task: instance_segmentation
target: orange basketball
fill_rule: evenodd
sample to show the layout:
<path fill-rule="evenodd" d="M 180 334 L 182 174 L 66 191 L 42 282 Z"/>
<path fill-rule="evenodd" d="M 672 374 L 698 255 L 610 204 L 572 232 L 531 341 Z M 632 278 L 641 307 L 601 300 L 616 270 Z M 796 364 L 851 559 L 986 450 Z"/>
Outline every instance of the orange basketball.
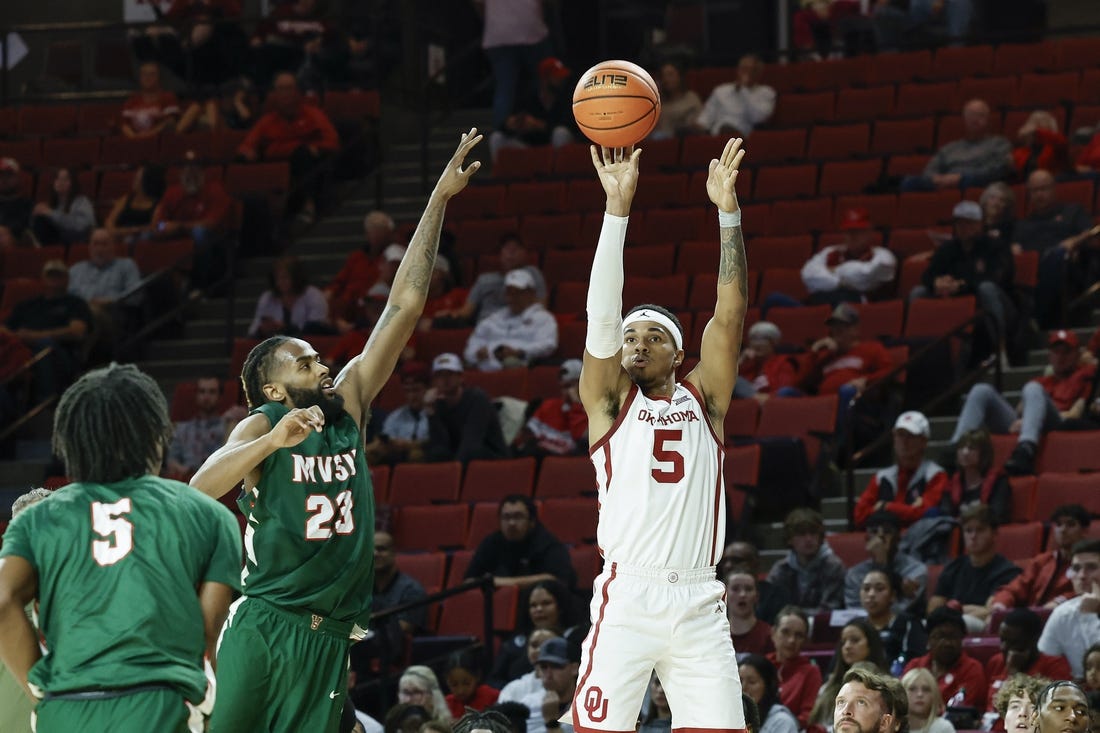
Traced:
<path fill-rule="evenodd" d="M 632 146 L 646 137 L 656 125 L 661 106 L 658 88 L 649 74 L 641 67 L 628 61 L 612 60 L 595 65 L 581 76 L 573 94 L 573 113 L 579 129 L 594 143 L 611 148 L 623 148 Z"/>

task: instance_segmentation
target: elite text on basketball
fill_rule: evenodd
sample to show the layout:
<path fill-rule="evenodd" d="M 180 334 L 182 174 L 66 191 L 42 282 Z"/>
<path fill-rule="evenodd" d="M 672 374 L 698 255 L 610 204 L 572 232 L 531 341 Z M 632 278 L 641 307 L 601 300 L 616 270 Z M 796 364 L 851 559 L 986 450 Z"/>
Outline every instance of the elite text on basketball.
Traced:
<path fill-rule="evenodd" d="M 596 74 L 588 78 L 584 84 L 584 89 L 588 89 L 599 86 L 612 87 L 623 87 L 627 85 L 628 80 L 626 74 L 613 74 L 605 73 L 603 74 Z"/>

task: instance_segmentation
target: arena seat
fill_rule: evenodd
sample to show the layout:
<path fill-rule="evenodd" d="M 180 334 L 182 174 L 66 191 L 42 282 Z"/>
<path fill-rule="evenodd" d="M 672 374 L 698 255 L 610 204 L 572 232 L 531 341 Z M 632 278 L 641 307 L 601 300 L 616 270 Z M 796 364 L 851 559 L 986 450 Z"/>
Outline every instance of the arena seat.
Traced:
<path fill-rule="evenodd" d="M 519 229 L 519 220 L 515 217 L 504 217 L 500 218 L 463 221 L 455 224 L 454 231 L 458 247 L 465 253 L 477 255 L 488 253 L 496 253 L 500 250 L 501 239 L 507 235 L 516 234 Z"/>
<path fill-rule="evenodd" d="M 639 277 L 626 277 L 624 284 L 624 293 L 623 300 L 624 312 L 637 305 L 652 302 L 656 294 L 659 298 L 662 305 L 674 311 L 685 309 L 687 301 L 688 277 L 680 272 L 657 278 Z"/>
<path fill-rule="evenodd" d="M 378 119 L 380 115 L 380 107 L 381 101 L 379 92 L 374 90 L 330 90 L 325 92 L 321 107 L 334 122 L 356 122 L 361 123 L 371 119 Z"/>
<path fill-rule="evenodd" d="M 677 138 L 670 138 L 663 140 L 654 140 L 646 141 L 644 145 L 647 170 L 663 170 L 675 168 L 680 158 L 681 139 Z M 586 174 L 591 175 L 592 170 L 591 167 L 585 169 Z M 589 158 L 589 167 L 591 163 Z"/>
<path fill-rule="evenodd" d="M 870 123 L 864 123 L 841 125 L 817 125 L 812 128 L 809 138 L 806 157 L 811 160 L 832 160 L 856 157 L 867 154 L 871 133 Z"/>
<path fill-rule="evenodd" d="M 807 260 L 813 255 L 813 236 L 808 234 L 781 236 L 757 237 L 749 239 L 746 245 L 746 258 L 754 270 L 766 270 L 774 268 L 789 268 Z M 713 271 L 715 263 L 714 256 L 716 245 L 711 245 L 710 260 L 710 270 Z"/>
<path fill-rule="evenodd" d="M 755 435 L 760 413 L 759 403 L 751 399 L 736 399 L 731 402 L 726 414 L 723 427 L 724 437 L 727 441 L 731 438 L 746 438 Z"/>
<path fill-rule="evenodd" d="M 976 46 L 956 46 L 942 47 L 936 50 L 929 78 L 936 80 L 955 80 L 975 76 L 989 76 L 992 70 L 994 61 L 994 50 L 992 45 L 978 45 Z"/>
<path fill-rule="evenodd" d="M 904 300 L 900 299 L 856 304 L 855 307 L 860 315 L 861 334 L 864 338 L 895 339 L 901 337 L 904 314 Z"/>
<path fill-rule="evenodd" d="M 900 155 L 893 155 L 888 159 L 886 172 L 888 176 L 920 175 L 924 170 L 931 156 L 927 154 L 902 154 Z"/>
<path fill-rule="evenodd" d="M 587 324 L 581 321 L 559 324 L 559 340 L 556 356 L 563 359 L 570 358 L 577 358 L 582 355 L 585 347 L 586 332 Z"/>
<path fill-rule="evenodd" d="M 1080 81 L 1080 74 L 1077 70 L 1051 74 L 1024 74 L 1020 75 L 1019 99 L 1033 109 L 1076 102 Z"/>
<path fill-rule="evenodd" d="M 534 488 L 535 468 L 535 460 L 532 456 L 522 458 L 486 460 L 472 460 L 467 464 L 459 499 L 466 502 L 497 502 L 512 494 L 531 496 Z M 527 370 L 511 370 L 523 373 Z"/>
<path fill-rule="evenodd" d="M 492 167 L 493 177 L 499 179 L 530 180 L 547 175 L 552 169 L 552 162 L 553 150 L 551 146 L 521 148 L 515 147 L 505 147 L 500 150 Z"/>
<path fill-rule="evenodd" d="M 630 257 L 624 260 L 624 271 L 626 276 L 660 277 L 674 271 L 674 263 L 677 249 L 675 245 L 669 243 L 656 245 L 645 245 L 632 248 Z M 585 272 L 591 268 L 592 252 L 584 252 L 588 257 L 588 262 L 578 272 Z"/>
<path fill-rule="evenodd" d="M 147 276 L 159 271 L 169 269 L 176 269 L 187 271 L 191 270 L 194 242 L 190 238 L 165 241 L 139 241 L 134 245 L 133 258 L 143 276 Z"/>
<path fill-rule="evenodd" d="M 760 169 L 757 173 L 753 198 L 757 200 L 782 199 L 793 199 L 803 197 L 811 197 L 816 194 L 817 172 L 817 166 L 812 164 L 768 167 Z"/>
<path fill-rule="evenodd" d="M 535 486 L 535 496 L 540 499 L 568 497 L 572 498 L 595 493 L 597 489 L 594 468 L 588 456 L 546 456 L 541 464 Z"/>
<path fill-rule="evenodd" d="M 566 177 L 581 176 L 589 174 L 593 171 L 589 146 L 584 143 L 573 143 L 554 148 L 553 155 L 552 170 L 555 175 Z"/>
<path fill-rule="evenodd" d="M 836 395 L 768 400 L 762 407 L 760 421 L 757 427 L 757 437 L 800 437 L 804 443 L 808 460 L 811 467 L 815 464 L 820 448 L 820 439 L 810 436 L 810 432 L 831 435 L 835 432 L 838 399 Z"/>
<path fill-rule="evenodd" d="M 490 639 L 482 639 L 485 615 L 484 598 L 480 590 L 472 590 L 443 600 L 437 632 L 438 636 L 451 636 L 468 635 L 478 638 L 484 643 L 492 643 Z M 495 590 L 493 594 L 493 627 L 495 632 L 510 633 L 514 631 L 518 592 L 517 586 L 505 586 Z"/>
<path fill-rule="evenodd" d="M 775 201 L 772 206 L 772 233 L 776 235 L 796 235 L 807 231 L 816 232 L 827 231 L 833 229 L 833 201 L 831 197 L 824 196 L 806 200 L 785 200 Z M 802 263 L 791 263 L 800 266 Z"/>
<path fill-rule="evenodd" d="M 474 553 L 474 549 L 463 549 L 449 553 L 449 563 L 445 587 L 453 587 L 459 584 L 464 580 L 465 574 L 472 559 Z"/>
<path fill-rule="evenodd" d="M 512 183 L 507 186 L 507 192 L 502 205 L 502 213 L 509 215 L 551 214 L 561 212 L 563 208 L 565 193 L 565 183 L 558 181 L 549 181 L 545 182 L 520 182 Z"/>
<path fill-rule="evenodd" d="M 24 105 L 18 109 L 18 124 L 19 134 L 25 137 L 42 137 L 48 139 L 59 138 L 76 133 L 77 109 L 76 105 Z"/>
<path fill-rule="evenodd" d="M 968 101 L 972 99 L 981 99 L 989 104 L 993 108 L 1011 107 L 1018 105 L 1018 77 L 1013 75 L 988 78 L 960 77 L 957 93 L 957 100 L 959 108 Z"/>
<path fill-rule="evenodd" d="M 282 195 L 290 188 L 290 177 L 289 166 L 286 162 L 280 161 L 229 165 L 226 169 L 224 184 L 228 192 L 235 195 L 251 193 L 263 193 L 270 195 Z"/>
<path fill-rule="evenodd" d="M 974 315 L 976 309 L 975 296 L 960 296 L 949 298 L 921 298 L 910 303 L 903 333 L 904 338 L 932 338 L 940 336 L 959 325 Z"/>
<path fill-rule="evenodd" d="M 0 249 L 0 276 L 9 281 L 18 278 L 33 280 L 37 283 L 45 263 L 52 259 L 65 259 L 66 245 L 49 245 L 36 248 L 18 248 Z"/>
<path fill-rule="evenodd" d="M 751 162 L 755 165 L 800 161 L 804 158 L 807 136 L 806 129 L 761 129 L 754 132 L 751 139 Z M 739 189 L 742 185 L 740 175 L 738 182 Z"/>
<path fill-rule="evenodd" d="M 116 102 L 86 102 L 79 105 L 76 116 L 76 133 L 83 136 L 108 135 L 116 131 L 121 106 Z"/>
<path fill-rule="evenodd" d="M 937 245 L 930 232 L 934 233 L 936 229 L 920 228 L 894 228 L 891 232 L 887 245 L 901 261 L 919 255 L 926 255 L 934 250 Z M 904 297 L 908 294 L 899 288 L 899 295 Z M 944 236 L 950 236 L 946 231 Z M 927 257 L 923 260 L 927 263 Z"/>
<path fill-rule="evenodd" d="M 528 369 L 526 388 L 526 400 L 556 397 L 560 394 L 559 374 L 560 370 L 559 365 L 539 364 Z M 562 326 L 559 321 L 559 331 Z"/>
<path fill-rule="evenodd" d="M 1062 38 L 1051 42 L 1054 46 L 1054 56 L 1051 67 L 1055 71 L 1100 67 L 1100 38 L 1093 36 L 1071 38 Z"/>
<path fill-rule="evenodd" d="M 693 135 L 683 139 L 680 151 L 679 164 L 680 168 L 707 168 L 711 160 L 720 156 L 729 137 L 720 135 Z M 648 154 L 644 152 L 643 157 Z"/>
<path fill-rule="evenodd" d="M 894 115 L 898 117 L 915 117 L 945 113 L 959 113 L 956 98 L 956 82 L 924 83 L 905 83 L 899 85 Z"/>
<path fill-rule="evenodd" d="M 893 110 L 895 99 L 895 85 L 882 85 L 868 88 L 859 88 L 848 86 L 842 87 L 838 90 L 835 116 L 837 121 L 871 121 L 890 116 Z M 756 141 L 754 136 L 753 141 L 754 146 Z"/>
<path fill-rule="evenodd" d="M 845 194 L 860 194 L 867 190 L 879 181 L 882 170 L 882 159 L 876 159 L 853 161 L 831 161 L 823 164 L 819 186 L 819 195 L 826 196 Z"/>
<path fill-rule="evenodd" d="M 592 588 L 595 579 L 601 571 L 603 562 L 596 545 L 584 544 L 570 546 L 569 551 L 571 563 L 577 576 L 577 588 L 583 590 Z"/>
<path fill-rule="evenodd" d="M 863 195 L 838 195 L 835 200 L 834 213 L 839 220 L 849 208 L 863 208 L 867 210 L 872 225 L 876 227 L 892 228 L 894 226 L 897 212 L 897 195 L 891 193 L 887 194 Z"/>
<path fill-rule="evenodd" d="M 1088 213 L 1092 215 L 1095 195 L 1094 184 L 1092 180 L 1079 180 L 1056 183 L 1056 199 L 1061 202 L 1078 204 Z"/>
<path fill-rule="evenodd" d="M 1008 524 L 1000 526 L 997 531 L 996 550 L 1009 560 L 1018 563 L 1033 557 L 1042 551 L 1043 526 L 1042 522 L 1033 521 L 1020 524 Z"/>
<path fill-rule="evenodd" d="M 801 301 L 809 295 L 802 278 L 800 269 L 786 268 L 774 268 L 763 271 L 759 288 L 759 292 L 763 299 L 773 293 L 782 293 Z"/>
<path fill-rule="evenodd" d="M 159 153 L 158 139 L 153 137 L 139 138 L 129 138 L 122 134 L 103 137 L 98 159 L 98 164 L 106 166 L 137 166 L 149 161 L 162 159 Z M 176 181 L 169 180 L 170 185 Z"/>
<path fill-rule="evenodd" d="M 403 506 L 397 511 L 392 533 L 394 537 L 395 545 L 405 551 L 421 550 L 426 551 L 463 547 L 466 538 L 468 517 L 468 507 L 464 504 L 451 504 L 449 505 L 429 505 Z"/>
<path fill-rule="evenodd" d="M 499 215 L 502 210 L 504 197 L 507 189 L 504 185 L 496 185 L 469 186 L 463 191 L 461 196 L 455 196 L 448 203 L 447 213 L 448 218 L 459 219 L 471 219 L 495 216 Z"/>
<path fill-rule="evenodd" d="M 1038 472 L 1060 472 L 1064 473 L 1100 471 L 1100 453 L 1097 449 L 1100 445 L 1100 431 L 1053 431 L 1048 433 L 1038 462 Z"/>
<path fill-rule="evenodd" d="M 477 387 L 483 390 L 493 399 L 507 396 L 522 399 L 526 392 L 527 368 L 523 367 L 490 372 L 479 371 L 472 369 L 465 371 L 464 380 L 467 387 Z"/>
<path fill-rule="evenodd" d="M 554 290 L 553 313 L 580 313 L 585 311 L 588 286 L 587 282 L 569 280 L 558 282 Z M 559 330 L 559 343 L 561 334 Z"/>
<path fill-rule="evenodd" d="M 561 284 L 579 276 L 591 267 L 593 256 L 592 252 L 584 249 L 551 249 L 546 250 L 542 265 L 541 270 L 547 282 Z"/>
<path fill-rule="evenodd" d="M 794 307 L 776 307 L 769 310 L 768 315 L 768 320 L 774 323 L 779 328 L 782 335 L 782 344 L 802 349 L 826 334 L 825 322 L 832 310 L 829 305 L 823 304 L 814 306 Z"/>
<path fill-rule="evenodd" d="M 397 553 L 395 558 L 398 569 L 418 581 L 430 594 L 432 589 L 439 589 L 443 587 L 447 557 L 445 552 L 431 552 L 415 553 L 401 552 Z"/>
<path fill-rule="evenodd" d="M 822 232 L 818 237 L 818 251 L 826 247 L 844 244 L 847 240 L 847 233 L 844 231 L 830 231 Z M 867 235 L 870 246 L 882 246 L 884 239 L 883 235 L 881 231 L 870 230 Z M 837 210 L 838 216 L 843 211 Z"/>
<path fill-rule="evenodd" d="M 465 549 L 470 550 L 475 550 L 484 538 L 500 529 L 499 511 L 500 507 L 499 501 L 483 501 L 472 504 L 465 543 Z"/>
<path fill-rule="evenodd" d="M 1014 254 L 1015 283 L 1018 285 L 1033 288 L 1037 287 L 1037 283 L 1039 260 L 1039 252 L 1032 250 L 1026 250 Z"/>
<path fill-rule="evenodd" d="M 1035 516 L 1034 505 L 1036 494 L 1036 476 L 1016 476 L 1008 478 L 1012 496 L 1012 508 L 1011 519 L 1012 523 L 1021 523 L 1030 522 L 1039 518 Z"/>
<path fill-rule="evenodd" d="M 459 329 L 434 329 L 417 334 L 417 355 L 419 359 L 429 362 L 441 353 L 454 353 L 462 356 L 467 341 L 472 333 L 473 328 L 461 328 Z"/>
<path fill-rule="evenodd" d="M 867 558 L 866 543 L 866 533 L 861 531 L 851 532 L 831 533 L 826 535 L 825 541 L 846 567 L 851 567 L 861 562 Z"/>
<path fill-rule="evenodd" d="M 565 211 L 589 212 L 602 210 L 605 203 L 605 194 L 599 181 L 586 178 L 570 180 L 567 185 L 565 203 Z"/>
<path fill-rule="evenodd" d="M 5 279 L 3 283 L 3 291 L 0 297 L 0 320 L 6 320 L 15 305 L 41 293 L 42 283 L 38 277 L 32 278 L 17 277 Z"/>
<path fill-rule="evenodd" d="M 457 500 L 461 481 L 462 464 L 456 461 L 424 464 L 405 463 L 396 465 L 391 475 L 390 490 L 390 503 L 395 506 L 426 505 L 435 502 L 451 502 Z"/>
<path fill-rule="evenodd" d="M 1052 69 L 1054 65 L 1055 53 L 1055 47 L 1052 43 L 1011 43 L 1001 44 L 996 48 L 991 73 L 997 75 L 1019 74 Z"/>
<path fill-rule="evenodd" d="M 833 91 L 796 94 L 790 94 L 780 95 L 777 101 L 776 110 L 773 116 L 773 125 L 777 128 L 786 128 L 790 127 L 805 128 L 818 123 L 827 122 L 835 118 L 836 95 Z"/>
<path fill-rule="evenodd" d="M 895 222 L 898 227 L 928 227 L 938 224 L 950 224 L 954 205 L 960 201 L 961 195 L 957 188 L 931 192 L 913 192 L 899 194 L 897 215 Z"/>
<path fill-rule="evenodd" d="M 1067 473 L 1054 473 L 1044 472 L 1038 478 L 1035 511 L 1036 518 L 1047 519 L 1057 506 L 1070 503 L 1082 504 L 1093 515 L 1100 514 L 1100 473 L 1079 474 Z"/>
<path fill-rule="evenodd" d="M 197 379 L 191 379 L 176 384 L 173 390 L 170 402 L 170 417 L 173 422 L 179 422 L 193 419 L 198 412 L 195 404 L 197 389 Z M 222 383 L 222 392 L 215 408 L 216 412 L 220 414 L 239 403 L 240 395 L 239 381 L 225 379 Z"/>
<path fill-rule="evenodd" d="M 627 236 L 628 241 L 640 244 L 666 244 L 699 238 L 699 226 L 701 219 L 702 208 L 690 208 L 688 209 L 652 209 L 646 212 L 643 226 L 636 226 L 629 230 Z M 593 242 L 597 241 L 598 237 L 591 240 Z"/>
<path fill-rule="evenodd" d="M 100 151 L 100 138 L 47 138 L 43 140 L 41 162 L 43 166 L 56 168 L 58 167 L 75 168 L 91 166 L 99 163 Z"/>
<path fill-rule="evenodd" d="M 875 121 L 870 147 L 870 153 L 886 155 L 901 153 L 923 152 L 932 150 L 935 127 L 935 118 L 930 116 L 913 119 L 889 120 L 880 119 Z"/>
<path fill-rule="evenodd" d="M 523 217 L 519 232 L 521 239 L 531 250 L 545 250 L 555 247 L 581 247 L 585 242 L 580 235 L 582 219 L 580 213 L 562 213 L 558 214 L 528 215 Z"/>
<path fill-rule="evenodd" d="M 761 447 L 757 444 L 741 446 L 731 446 L 726 448 L 723 468 L 727 494 L 736 489 L 743 493 L 738 487 L 750 488 L 757 485 L 759 478 L 761 455 Z"/>
<path fill-rule="evenodd" d="M 390 465 L 386 464 L 381 464 L 369 467 L 376 506 L 383 506 L 388 504 L 388 495 L 389 483 L 392 469 Z"/>
<path fill-rule="evenodd" d="M 1075 106 L 1075 112 L 1082 105 L 1095 105 L 1100 104 L 1100 69 L 1093 68 L 1083 70 L 1081 84 L 1079 89 L 1078 98 L 1079 105 Z M 1071 133 L 1074 128 L 1070 128 Z"/>
<path fill-rule="evenodd" d="M 549 498 L 543 502 L 539 512 L 540 522 L 553 534 L 565 544 L 591 543 L 595 541 L 598 515 L 597 501 L 593 498 Z"/>
<path fill-rule="evenodd" d="M 633 201 L 633 206 L 639 209 L 661 208 L 665 207 L 670 208 L 698 204 L 708 199 L 688 200 L 687 189 L 689 177 L 686 173 L 657 173 L 641 179 Z"/>

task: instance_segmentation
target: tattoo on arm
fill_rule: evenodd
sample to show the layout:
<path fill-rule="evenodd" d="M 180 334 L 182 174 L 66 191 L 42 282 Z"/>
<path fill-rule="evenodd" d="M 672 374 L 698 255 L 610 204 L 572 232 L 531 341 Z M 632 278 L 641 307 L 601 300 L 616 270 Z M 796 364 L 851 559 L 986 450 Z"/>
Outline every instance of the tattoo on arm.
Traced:
<path fill-rule="evenodd" d="M 380 317 L 378 322 L 374 330 L 374 333 L 379 333 L 385 330 L 389 324 L 401 309 L 399 305 L 389 305 L 384 311 Z"/>
<path fill-rule="evenodd" d="M 433 271 L 438 248 L 442 221 L 441 212 L 430 208 L 424 212 L 417 229 L 416 235 L 410 244 L 411 254 L 408 269 L 404 276 L 410 287 L 418 293 L 427 293 Z"/>
<path fill-rule="evenodd" d="M 741 226 L 725 227 L 720 229 L 720 244 L 721 248 L 718 281 L 719 285 L 729 284 L 735 281 L 743 298 L 747 300 L 748 295 L 747 266 L 744 243 Z"/>

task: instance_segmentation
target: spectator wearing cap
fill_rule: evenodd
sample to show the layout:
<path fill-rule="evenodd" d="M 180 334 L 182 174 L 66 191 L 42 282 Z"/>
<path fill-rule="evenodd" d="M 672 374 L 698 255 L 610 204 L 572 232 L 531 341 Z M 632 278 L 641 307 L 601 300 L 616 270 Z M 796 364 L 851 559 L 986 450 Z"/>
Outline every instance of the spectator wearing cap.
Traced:
<path fill-rule="evenodd" d="M 283 256 L 274 261 L 270 274 L 270 288 L 262 294 L 258 300 L 254 317 L 249 329 L 249 335 L 254 338 L 265 338 L 278 334 L 304 334 L 331 333 L 332 329 L 328 321 L 328 308 L 326 300 L 320 290 L 309 283 L 304 266 L 298 258 L 291 256 Z"/>
<path fill-rule="evenodd" d="M 395 243 L 396 235 L 396 224 L 390 215 L 380 210 L 372 210 L 363 218 L 364 239 L 359 248 L 349 253 L 338 273 L 324 291 L 330 305 L 330 310 L 339 318 L 344 318 L 346 311 L 362 298 L 378 278 L 379 272 L 378 264 L 384 250 L 389 245 Z"/>
<path fill-rule="evenodd" d="M 792 396 L 800 394 L 796 388 L 797 378 L 797 363 L 791 355 L 777 353 L 776 349 L 781 340 L 781 332 L 775 324 L 768 321 L 758 321 L 748 330 L 748 347 L 742 350 L 739 358 L 738 377 L 734 390 L 734 398 L 754 398 L 761 404 L 772 396 Z"/>
<path fill-rule="evenodd" d="M 141 138 L 154 137 L 165 131 L 173 130 L 181 112 L 178 99 L 175 94 L 164 89 L 161 84 L 161 74 L 159 65 L 154 62 L 145 62 L 139 66 L 139 90 L 130 96 L 124 104 L 120 113 L 121 119 L 120 129 L 125 136 L 131 138 Z"/>
<path fill-rule="evenodd" d="M 906 526 L 931 513 L 937 513 L 949 478 L 943 468 L 926 457 L 927 442 L 930 436 L 929 420 L 921 412 L 909 411 L 899 415 L 893 429 L 894 464 L 877 472 L 861 495 L 854 509 L 856 527 L 863 527 L 874 512 L 885 511 L 895 515 L 902 526 Z"/>
<path fill-rule="evenodd" d="M 540 61 L 537 68 L 537 85 L 531 94 L 520 100 L 516 110 L 505 119 L 503 126 L 490 134 L 489 143 L 492 157 L 495 161 L 499 151 L 506 147 L 525 147 L 551 144 L 555 148 L 574 142 L 572 103 L 570 90 L 565 83 L 572 73 L 559 58 L 547 57 Z"/>
<path fill-rule="evenodd" d="M 0 161 L 0 229 L 5 230 L 0 238 L 0 247 L 13 246 L 30 224 L 33 204 L 30 198 L 24 194 L 19 174 L 20 167 L 17 161 L 10 157 L 2 157 Z"/>
<path fill-rule="evenodd" d="M 588 420 L 579 398 L 578 388 L 582 364 L 579 359 L 569 359 L 562 364 L 559 373 L 560 396 L 542 399 L 514 440 L 513 447 L 516 455 L 577 455 L 586 453 L 587 445 Z"/>
<path fill-rule="evenodd" d="M 506 306 L 478 323 L 465 345 L 466 362 L 482 371 L 497 371 L 504 368 L 523 367 L 538 359 L 547 357 L 557 348 L 558 340 L 557 321 L 538 300 L 535 280 L 527 270 L 517 269 L 508 273 L 504 278 Z"/>
<path fill-rule="evenodd" d="M 940 245 L 935 251 L 923 275 L 921 284 L 913 288 L 909 296 L 910 302 L 920 298 L 944 298 L 968 295 L 976 296 L 980 305 L 994 320 L 997 338 L 1004 350 L 1006 337 L 1014 327 L 1017 314 L 1016 307 L 1009 294 L 1013 292 L 1015 272 L 1011 250 L 1002 244 L 991 241 L 984 233 L 984 216 L 980 205 L 971 201 L 962 201 L 953 207 L 954 237 Z"/>
<path fill-rule="evenodd" d="M 784 533 L 789 550 L 786 556 L 774 564 L 767 576 L 768 581 L 785 590 L 794 604 L 810 614 L 820 611 L 842 608 L 844 603 L 845 566 L 825 542 L 825 528 L 823 516 L 815 510 L 799 507 L 788 514 L 784 522 Z"/>
<path fill-rule="evenodd" d="M 989 660 L 986 670 L 990 686 L 989 694 L 990 700 L 989 711 L 994 711 L 993 699 L 1009 677 L 1018 674 L 1055 680 L 1072 680 L 1071 666 L 1064 657 L 1044 654 L 1037 648 L 1044 622 L 1035 611 L 1027 608 L 1015 608 L 1002 619 L 998 632 L 1001 650 Z"/>
<path fill-rule="evenodd" d="M 389 245 L 383 250 L 379 270 L 378 278 L 367 291 L 365 296 L 367 300 L 385 301 L 388 297 L 399 266 L 406 252 L 406 246 L 395 243 Z"/>
<path fill-rule="evenodd" d="M 1075 680 L 1084 676 L 1084 659 L 1086 650 L 1100 638 L 1100 540 L 1082 540 L 1073 547 L 1069 572 L 1076 596 L 1055 608 L 1046 622 L 1038 643 L 1039 652 L 1064 657 L 1069 663 Z"/>
<path fill-rule="evenodd" d="M 425 398 L 430 384 L 430 374 L 428 366 L 419 362 L 406 362 L 398 372 L 406 403 L 388 414 L 384 420 L 378 437 L 367 446 L 368 458 L 376 463 L 420 462 L 425 461 L 432 430 L 432 422 L 439 419 L 425 410 Z"/>
<path fill-rule="evenodd" d="M 425 409 L 430 417 L 435 416 L 439 421 L 432 423 L 432 433 L 427 451 L 429 461 L 443 461 L 456 460 L 464 462 L 474 459 L 487 459 L 507 457 L 508 453 L 497 412 L 486 393 L 478 387 L 464 386 L 462 359 L 452 352 L 436 356 L 432 364 L 432 387 L 425 396 Z"/>
<path fill-rule="evenodd" d="M 764 61 L 757 54 L 746 54 L 738 61 L 736 81 L 721 84 L 714 88 L 694 122 L 696 132 L 713 135 L 729 135 L 747 137 L 752 133 L 753 129 L 769 120 L 774 112 L 776 103 L 776 90 L 760 82 L 764 68 Z"/>
<path fill-rule="evenodd" d="M 68 244 L 87 240 L 88 236 L 95 224 L 95 214 L 92 202 L 81 192 L 79 182 L 70 168 L 60 168 L 55 172 L 48 201 L 40 202 L 33 207 L 31 226 L 37 240 L 41 245 Z"/>
<path fill-rule="evenodd" d="M 1094 226 L 1091 218 L 1079 204 L 1058 200 L 1055 178 L 1049 171 L 1037 170 L 1029 175 L 1026 183 L 1028 199 L 1027 215 L 1017 222 L 1014 232 L 1012 248 L 1014 252 L 1033 251 L 1039 253 L 1040 259 L 1036 290 L 1036 316 L 1041 327 L 1050 328 L 1058 323 L 1062 315 L 1062 305 L 1068 292 L 1071 297 L 1094 282 L 1100 269 L 1100 253 L 1097 249 L 1095 237 L 1100 229 Z"/>
<path fill-rule="evenodd" d="M 511 0 L 475 0 L 474 5 L 481 12 L 484 22 L 481 44 L 491 68 L 495 83 L 492 105 L 492 124 L 494 129 L 501 130 L 514 110 L 520 78 L 535 78 L 540 63 L 550 52 L 549 31 L 543 13 L 543 3 L 530 0 L 515 2 Z"/>
<path fill-rule="evenodd" d="M 928 579 L 927 567 L 916 558 L 900 550 L 901 523 L 896 514 L 882 510 L 873 513 L 865 522 L 867 559 L 849 568 L 845 577 L 845 606 L 850 609 L 861 608 L 861 590 L 864 579 L 872 569 L 883 569 L 897 576 L 901 583 L 901 592 L 895 594 L 893 609 L 896 614 L 908 613 L 916 617 L 921 617 L 925 609 L 925 591 Z"/>
<path fill-rule="evenodd" d="M 1023 388 L 1019 405 L 1015 410 L 994 386 L 984 383 L 976 384 L 968 394 L 958 420 L 952 442 L 957 442 L 963 434 L 981 427 L 998 434 L 1018 433 L 1017 445 L 1003 467 L 1009 475 L 1024 475 L 1034 473 L 1034 465 L 1041 437 L 1047 431 L 1058 428 L 1065 421 L 1083 416 L 1096 372 L 1096 365 L 1081 363 L 1078 337 L 1073 331 L 1059 330 L 1050 334 L 1048 357 L 1051 374 L 1028 381 Z"/>
<path fill-rule="evenodd" d="M 69 292 L 69 272 L 63 261 L 56 259 L 45 262 L 42 271 L 42 292 L 26 300 L 16 303 L 2 329 L 13 335 L 35 352 L 48 347 L 51 352 L 34 366 L 32 390 L 36 402 L 60 393 L 75 377 L 83 360 L 84 344 L 91 330 L 93 318 L 87 303 L 80 297 Z"/>
<path fill-rule="evenodd" d="M 580 664 L 579 649 L 562 637 L 555 637 L 543 643 L 535 665 L 545 690 L 527 696 L 521 702 L 530 709 L 531 715 L 527 722 L 527 733 L 545 733 L 549 730 L 573 733 L 573 725 L 558 721 L 568 710 L 575 692 Z"/>
<path fill-rule="evenodd" d="M 1022 573 L 1009 583 L 996 591 L 989 604 L 992 611 L 1000 611 L 1021 606 L 1052 609 L 1074 596 L 1074 586 L 1068 574 L 1073 547 L 1084 538 L 1091 519 L 1089 512 L 1079 504 L 1067 504 L 1055 508 L 1049 520 L 1052 549 L 1033 558 L 1025 565 Z"/>
<path fill-rule="evenodd" d="M 928 636 L 928 653 L 909 662 L 903 671 L 919 668 L 929 669 L 937 681 L 943 701 L 947 707 L 972 707 L 979 711 L 985 711 L 988 685 L 983 665 L 965 652 L 962 643 L 967 631 L 963 616 L 959 610 L 945 606 L 934 610 L 927 618 L 926 625 Z"/>
<path fill-rule="evenodd" d="M 987 605 L 994 592 L 1020 574 L 1021 569 L 996 551 L 997 529 L 986 506 L 978 505 L 967 508 L 959 517 L 965 553 L 945 564 L 928 604 L 929 613 L 945 605 L 961 609 L 969 633 L 980 633 L 985 630 L 990 612 Z"/>
<path fill-rule="evenodd" d="M 887 248 L 873 245 L 874 234 L 868 212 L 860 207 L 846 210 L 839 228 L 845 233 L 845 242 L 824 247 L 804 264 L 801 272 L 802 280 L 810 294 L 809 303 L 826 303 L 835 306 L 842 302 L 861 302 L 894 280 L 897 270 L 897 258 Z"/>
<path fill-rule="evenodd" d="M 505 294 L 504 277 L 514 270 L 522 269 L 530 273 L 535 282 L 536 295 L 539 301 L 546 303 L 547 289 L 543 274 L 537 267 L 528 263 L 529 251 L 522 239 L 516 234 L 508 233 L 501 237 L 499 252 L 499 270 L 480 273 L 471 288 L 465 304 L 459 309 L 438 311 L 435 317 L 450 317 L 463 320 L 479 322 L 507 305 Z"/>
<path fill-rule="evenodd" d="M 989 129 L 991 110 L 985 100 L 973 99 L 965 103 L 963 110 L 964 138 L 943 145 L 927 164 L 922 176 L 906 176 L 901 183 L 901 191 L 930 191 L 942 189 L 963 189 L 975 186 L 984 186 L 994 181 L 1007 179 L 1013 171 L 1012 144 L 1006 137 L 990 134 Z"/>

